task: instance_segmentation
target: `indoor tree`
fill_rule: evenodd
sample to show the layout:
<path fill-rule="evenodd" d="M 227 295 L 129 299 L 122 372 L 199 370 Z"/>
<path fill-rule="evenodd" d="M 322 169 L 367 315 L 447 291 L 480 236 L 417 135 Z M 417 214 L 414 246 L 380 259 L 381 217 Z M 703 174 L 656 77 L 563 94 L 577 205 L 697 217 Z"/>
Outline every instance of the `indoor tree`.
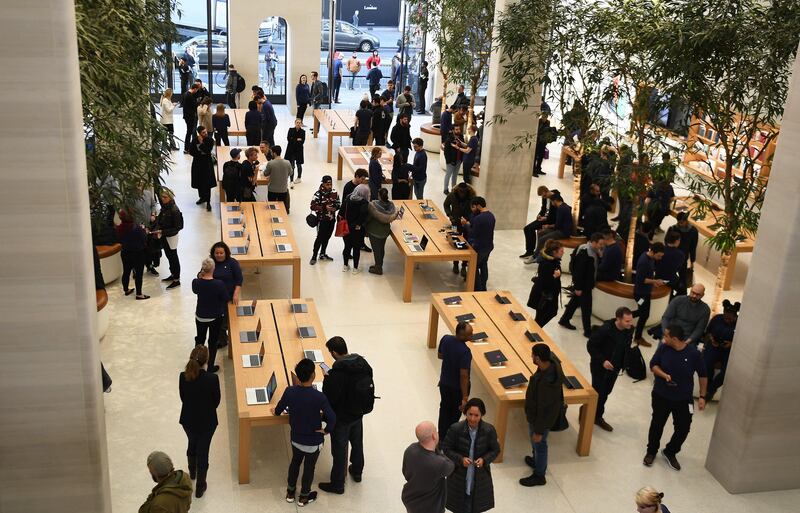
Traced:
<path fill-rule="evenodd" d="M 459 35 L 461 29 L 459 25 L 449 21 L 459 18 L 463 2 L 459 0 L 408 0 L 409 7 L 412 9 L 411 22 L 416 25 L 431 38 L 439 51 L 435 63 L 443 77 L 442 90 L 442 106 L 447 103 L 447 87 L 453 71 L 459 65 L 463 49 L 458 45 Z"/>
<path fill-rule="evenodd" d="M 76 19 L 80 65 L 80 76 L 90 204 L 95 212 L 111 208 L 118 210 L 132 204 L 139 198 L 143 187 L 160 187 L 162 174 L 170 170 L 170 135 L 156 119 L 149 91 L 161 92 L 165 86 L 162 73 L 170 65 L 162 48 L 175 38 L 175 28 L 170 19 L 170 11 L 175 8 L 175 0 L 76 0 Z"/>
<path fill-rule="evenodd" d="M 582 157 L 594 148 L 607 123 L 602 111 L 606 98 L 607 73 L 602 58 L 602 38 L 591 29 L 597 6 L 590 0 L 565 1 L 559 0 L 521 0 L 507 6 L 498 19 L 496 41 L 504 57 L 502 76 L 504 86 L 501 95 L 507 107 L 506 112 L 495 115 L 493 122 L 502 123 L 509 112 L 531 109 L 538 114 L 540 105 L 530 105 L 530 101 L 545 85 L 547 94 L 542 100 L 551 102 L 555 111 L 560 113 L 562 125 L 559 135 L 564 136 L 564 144 L 574 156 L 573 173 L 573 213 L 576 223 L 579 209 L 581 162 Z M 512 150 L 532 146 L 536 140 L 536 124 L 532 122 L 532 129 L 517 136 L 511 146 Z"/>
<path fill-rule="evenodd" d="M 717 273 L 712 308 L 718 311 L 732 251 L 739 240 L 756 234 L 767 182 L 759 176 L 760 157 L 765 148 L 776 138 L 787 95 L 788 82 L 800 35 L 800 3 L 788 0 L 673 0 L 657 5 L 659 21 L 649 35 L 648 44 L 664 61 L 657 78 L 665 93 L 686 101 L 693 114 L 719 135 L 718 149 L 722 162 L 717 168 L 703 146 L 687 149 L 702 167 L 688 174 L 687 186 L 696 197 L 695 210 L 690 215 L 700 217 L 711 215 L 718 226 L 717 233 L 706 242 L 721 253 L 721 262 Z M 715 210 L 715 200 L 721 202 L 721 210 Z"/>

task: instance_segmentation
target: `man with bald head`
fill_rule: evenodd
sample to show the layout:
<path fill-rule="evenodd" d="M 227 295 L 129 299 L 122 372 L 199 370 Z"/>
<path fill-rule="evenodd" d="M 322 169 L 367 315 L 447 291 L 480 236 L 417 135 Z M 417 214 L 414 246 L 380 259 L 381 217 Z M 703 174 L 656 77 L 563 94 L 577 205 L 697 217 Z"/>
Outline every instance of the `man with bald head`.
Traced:
<path fill-rule="evenodd" d="M 697 344 L 702 336 L 708 324 L 710 315 L 710 308 L 702 299 L 705 293 L 705 287 L 699 283 L 692 286 L 688 296 L 678 296 L 670 302 L 662 318 L 661 325 L 661 331 L 671 325 L 680 326 L 686 335 L 686 343 Z M 657 330 L 653 335 L 660 339 L 660 334 Z"/>
<path fill-rule="evenodd" d="M 436 450 L 439 440 L 437 426 L 428 420 L 417 425 L 415 432 L 418 442 L 411 444 L 404 452 L 402 471 L 407 482 L 403 488 L 401 498 L 408 513 L 441 513 L 445 512 L 446 488 L 446 478 L 454 471 L 454 462 Z"/>

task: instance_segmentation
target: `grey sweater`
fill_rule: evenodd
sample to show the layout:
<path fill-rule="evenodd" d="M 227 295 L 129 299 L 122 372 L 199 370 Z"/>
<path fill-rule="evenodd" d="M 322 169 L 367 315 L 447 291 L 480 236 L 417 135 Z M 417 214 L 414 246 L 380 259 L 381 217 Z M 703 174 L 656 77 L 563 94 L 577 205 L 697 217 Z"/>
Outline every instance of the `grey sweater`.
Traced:
<path fill-rule="evenodd" d="M 678 296 L 670 302 L 662 318 L 662 328 L 665 329 L 671 324 L 676 324 L 683 328 L 684 334 L 687 339 L 691 339 L 691 342 L 697 343 L 704 332 L 709 321 L 710 309 L 708 305 L 701 301 L 694 303 L 690 300 L 689 296 Z"/>
<path fill-rule="evenodd" d="M 402 471 L 407 483 L 403 486 L 401 498 L 408 513 L 441 513 L 445 512 L 446 488 L 446 478 L 454 471 L 454 462 L 442 454 L 427 450 L 418 443 L 413 443 L 405 450 L 403 458 Z"/>

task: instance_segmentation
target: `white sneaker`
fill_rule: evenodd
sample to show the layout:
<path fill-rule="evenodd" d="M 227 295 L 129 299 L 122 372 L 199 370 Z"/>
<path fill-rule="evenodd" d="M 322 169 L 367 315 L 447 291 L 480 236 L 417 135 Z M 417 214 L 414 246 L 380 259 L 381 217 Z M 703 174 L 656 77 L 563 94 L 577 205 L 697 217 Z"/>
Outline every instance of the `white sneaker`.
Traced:
<path fill-rule="evenodd" d="M 297 184 L 301 183 L 301 179 L 299 178 L 298 178 L 293 182 L 296 184 Z"/>
<path fill-rule="evenodd" d="M 532 256 L 528 257 L 526 257 L 523 261 L 524 264 L 531 264 L 535 262 L 535 258 Z"/>
<path fill-rule="evenodd" d="M 342 269 L 342 272 L 346 272 L 350 271 L 350 269 L 349 265 L 344 265 Z"/>
<path fill-rule="evenodd" d="M 353 268 L 352 270 L 352 274 L 355 275 L 361 273 L 361 269 L 357 268 Z"/>

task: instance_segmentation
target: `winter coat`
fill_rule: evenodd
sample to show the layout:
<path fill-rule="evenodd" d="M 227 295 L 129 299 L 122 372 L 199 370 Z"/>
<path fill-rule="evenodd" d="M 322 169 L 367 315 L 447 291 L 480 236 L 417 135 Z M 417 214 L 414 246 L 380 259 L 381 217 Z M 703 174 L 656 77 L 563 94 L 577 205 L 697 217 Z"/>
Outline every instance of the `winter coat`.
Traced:
<path fill-rule="evenodd" d="M 341 205 L 338 194 L 335 190 L 325 191 L 321 187 L 315 193 L 310 204 L 310 208 L 316 215 L 319 220 L 334 220 L 336 216 L 336 210 L 338 210 Z M 333 206 L 335 210 L 330 212 L 326 207 L 330 205 Z"/>
<path fill-rule="evenodd" d="M 537 311 L 543 304 L 543 300 L 548 303 L 555 301 L 556 303 L 560 295 L 561 287 L 561 282 L 560 278 L 553 277 L 555 270 L 561 270 L 561 259 L 552 257 L 543 251 L 540 253 L 537 274 L 530 293 L 527 306 Z"/>
<path fill-rule="evenodd" d="M 479 424 L 475 442 L 474 459 L 484 458 L 484 465 L 479 468 L 475 467 L 474 482 L 471 495 L 473 499 L 472 513 L 480 513 L 494 508 L 494 493 L 491 472 L 491 463 L 496 459 L 500 452 L 498 437 L 494 426 L 482 420 Z M 464 512 L 464 500 L 466 492 L 466 478 L 467 470 L 462 463 L 462 459 L 469 456 L 469 452 L 471 441 L 467 420 L 452 424 L 442 442 L 442 448 L 446 456 L 454 462 L 455 470 L 447 480 L 447 499 L 446 508 L 455 513 Z"/>
<path fill-rule="evenodd" d="M 366 225 L 367 234 L 373 237 L 380 238 L 387 238 L 391 232 L 390 223 L 397 218 L 397 210 L 393 202 L 389 202 L 384 204 L 378 200 L 374 200 L 369 203 L 368 210 L 368 217 Z"/>
<path fill-rule="evenodd" d="M 545 430 L 549 430 L 556 422 L 564 403 L 563 386 L 564 376 L 560 363 L 556 358 L 552 357 L 550 367 L 546 370 L 537 370 L 529 381 L 525 398 L 525 413 L 528 424 L 532 426 L 535 433 L 542 434 Z"/>
<path fill-rule="evenodd" d="M 192 484 L 189 475 L 180 470 L 174 470 L 158 482 L 138 511 L 138 513 L 188 513 L 191 504 L 192 488 Z"/>
<path fill-rule="evenodd" d="M 213 188 L 217 184 L 212 162 L 212 154 L 214 143 L 213 139 L 210 134 L 201 142 L 197 139 L 193 140 L 189 150 L 193 158 L 191 168 L 191 187 L 200 190 Z"/>
<path fill-rule="evenodd" d="M 295 163 L 302 164 L 304 163 L 304 154 L 303 145 L 305 141 L 306 133 L 302 128 L 298 129 L 294 127 L 288 128 L 287 139 L 287 144 L 284 156 L 285 160 L 294 160 Z M 302 140 L 297 141 L 298 137 Z"/>

